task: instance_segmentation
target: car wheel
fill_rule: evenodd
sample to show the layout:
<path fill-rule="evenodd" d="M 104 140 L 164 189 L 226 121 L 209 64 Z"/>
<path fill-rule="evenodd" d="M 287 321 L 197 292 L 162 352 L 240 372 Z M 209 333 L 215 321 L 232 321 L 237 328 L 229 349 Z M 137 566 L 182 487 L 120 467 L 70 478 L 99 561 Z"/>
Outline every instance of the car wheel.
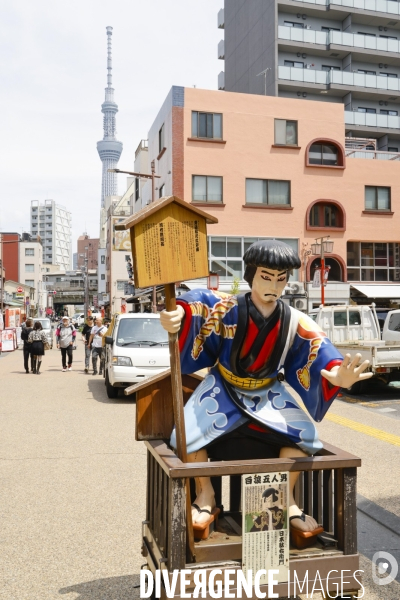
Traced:
<path fill-rule="evenodd" d="M 118 388 L 113 387 L 109 381 L 108 374 L 109 373 L 106 373 L 105 380 L 106 390 L 108 398 L 113 399 L 117 398 L 118 396 Z"/>

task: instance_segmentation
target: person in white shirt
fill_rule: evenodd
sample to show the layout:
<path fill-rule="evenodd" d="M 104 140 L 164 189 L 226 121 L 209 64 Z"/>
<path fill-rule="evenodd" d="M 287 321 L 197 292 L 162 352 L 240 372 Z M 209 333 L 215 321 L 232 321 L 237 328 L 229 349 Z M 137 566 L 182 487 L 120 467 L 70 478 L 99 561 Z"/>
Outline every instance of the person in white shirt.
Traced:
<path fill-rule="evenodd" d="M 103 325 L 101 318 L 97 318 L 96 322 L 91 331 L 88 345 L 92 351 L 92 355 L 93 375 L 97 375 L 97 358 L 99 357 L 100 361 L 100 365 L 99 374 L 101 375 L 103 371 L 103 359 L 102 338 L 105 334 L 107 330 L 107 327 Z"/>

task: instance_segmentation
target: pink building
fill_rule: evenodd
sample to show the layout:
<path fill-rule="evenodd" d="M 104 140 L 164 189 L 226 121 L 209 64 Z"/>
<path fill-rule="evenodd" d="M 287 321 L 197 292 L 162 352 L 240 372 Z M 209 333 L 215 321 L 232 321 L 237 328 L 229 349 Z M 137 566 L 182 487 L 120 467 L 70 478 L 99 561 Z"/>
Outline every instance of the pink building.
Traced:
<path fill-rule="evenodd" d="M 174 194 L 218 217 L 219 223 L 209 228 L 210 271 L 219 272 L 222 289 L 229 289 L 234 277 L 243 278 L 242 256 L 247 247 L 256 239 L 274 237 L 285 240 L 297 249 L 304 266 L 294 277 L 309 293 L 308 310 L 320 304 L 320 290 L 311 286 L 314 270 L 321 260 L 308 252 L 315 238 L 329 235 L 334 244 L 333 252 L 325 258 L 331 268 L 326 294 L 326 303 L 348 302 L 350 297 L 360 303 L 375 301 L 379 304 L 395 306 L 400 294 L 400 154 L 371 150 L 368 139 L 345 138 L 344 107 L 340 104 L 186 88 L 173 87 L 149 131 L 148 161 L 155 160 L 157 174 L 161 176 L 157 184 L 156 197 Z M 135 211 L 151 201 L 151 186 L 146 183 L 135 203 Z"/>

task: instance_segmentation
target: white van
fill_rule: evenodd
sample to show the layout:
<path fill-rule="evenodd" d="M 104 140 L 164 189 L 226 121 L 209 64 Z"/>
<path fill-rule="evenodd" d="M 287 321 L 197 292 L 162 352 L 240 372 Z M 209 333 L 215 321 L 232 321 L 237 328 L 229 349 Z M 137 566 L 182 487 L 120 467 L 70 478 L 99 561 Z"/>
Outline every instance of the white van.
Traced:
<path fill-rule="evenodd" d="M 168 334 L 161 325 L 159 314 L 141 313 L 117 314 L 114 319 L 114 325 L 112 335 L 105 337 L 105 382 L 108 398 L 116 398 L 118 394 L 118 388 L 125 388 L 146 378 L 158 374 L 170 366 Z"/>

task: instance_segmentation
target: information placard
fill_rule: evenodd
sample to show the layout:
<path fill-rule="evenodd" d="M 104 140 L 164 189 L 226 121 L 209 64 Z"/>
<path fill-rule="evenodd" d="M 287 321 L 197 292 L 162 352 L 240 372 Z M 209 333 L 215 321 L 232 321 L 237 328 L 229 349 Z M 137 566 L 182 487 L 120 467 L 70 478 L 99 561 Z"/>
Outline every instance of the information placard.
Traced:
<path fill-rule="evenodd" d="M 242 514 L 243 518 L 242 531 L 243 541 L 242 568 L 245 574 L 251 570 L 253 579 L 257 571 L 274 569 L 280 572 L 273 578 L 280 583 L 286 582 L 288 578 L 289 560 L 288 492 L 289 473 L 285 472 L 242 475 L 242 497 L 243 501 Z M 268 583 L 268 577 L 267 572 L 260 580 L 260 585 Z"/>

